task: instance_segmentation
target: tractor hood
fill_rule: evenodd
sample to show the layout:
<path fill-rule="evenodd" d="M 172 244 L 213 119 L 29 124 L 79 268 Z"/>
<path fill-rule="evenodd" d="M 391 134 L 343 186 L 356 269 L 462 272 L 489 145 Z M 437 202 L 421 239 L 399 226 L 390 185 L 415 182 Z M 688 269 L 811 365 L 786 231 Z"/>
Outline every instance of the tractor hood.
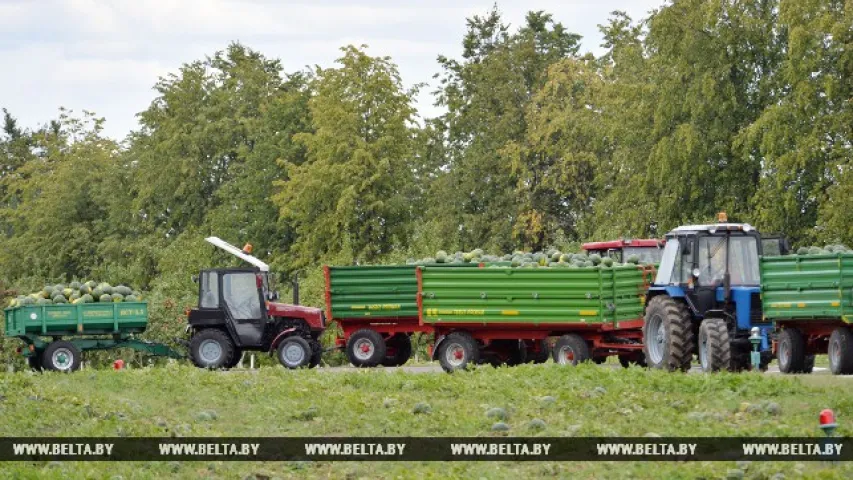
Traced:
<path fill-rule="evenodd" d="M 267 305 L 268 314 L 273 317 L 277 317 L 296 318 L 304 320 L 313 330 L 323 330 L 325 327 L 325 317 L 322 310 L 318 308 L 286 304 L 274 302 L 269 302 Z"/>

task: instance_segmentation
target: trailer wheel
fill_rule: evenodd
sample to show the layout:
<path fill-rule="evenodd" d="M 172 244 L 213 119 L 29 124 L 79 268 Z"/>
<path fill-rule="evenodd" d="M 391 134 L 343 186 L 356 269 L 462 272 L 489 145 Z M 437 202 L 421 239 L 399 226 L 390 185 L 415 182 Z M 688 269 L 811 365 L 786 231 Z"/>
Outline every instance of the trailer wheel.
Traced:
<path fill-rule="evenodd" d="M 541 364 L 546 362 L 550 358 L 551 354 L 547 339 L 543 339 L 537 342 L 539 347 L 538 353 L 531 348 L 527 348 L 527 363 Z"/>
<path fill-rule="evenodd" d="M 312 355 L 312 351 L 311 347 L 305 339 L 296 335 L 286 337 L 280 341 L 277 348 L 277 357 L 279 361 L 285 368 L 292 369 L 300 368 L 306 366 L 310 363 Z"/>
<path fill-rule="evenodd" d="M 386 343 L 380 334 L 374 330 L 370 329 L 362 329 L 355 332 L 349 339 L 347 343 L 347 356 L 351 363 L 356 367 L 374 367 L 380 364 L 386 358 Z"/>
<path fill-rule="evenodd" d="M 382 362 L 382 366 L 395 367 L 403 365 L 407 362 L 411 355 L 412 351 L 411 341 L 409 335 L 401 333 L 397 333 L 386 341 L 386 355 Z M 389 349 L 393 350 L 393 354 L 389 354 Z"/>
<path fill-rule="evenodd" d="M 189 356 L 193 364 L 200 368 L 214 369 L 226 367 L 227 364 L 232 361 L 235 351 L 235 347 L 230 337 L 224 332 L 218 329 L 212 328 L 206 328 L 198 331 L 194 333 L 190 341 Z"/>
<path fill-rule="evenodd" d="M 628 368 L 633 365 L 641 367 L 646 367 L 645 358 L 641 353 L 638 355 L 619 355 L 619 362 L 623 368 Z"/>
<path fill-rule="evenodd" d="M 46 347 L 42 356 L 42 364 L 45 369 L 54 371 L 69 372 L 75 371 L 80 368 L 82 353 L 79 348 L 70 342 L 61 340 L 52 342 Z"/>
<path fill-rule="evenodd" d="M 42 357 L 41 352 L 36 351 L 30 356 L 26 357 L 29 368 L 35 371 L 42 371 L 43 367 L 42 364 Z"/>
<path fill-rule="evenodd" d="M 605 356 L 594 356 L 592 359 L 593 362 L 598 365 L 601 365 L 607 362 L 607 357 Z"/>
<path fill-rule="evenodd" d="M 805 341 L 801 333 L 796 328 L 784 328 L 778 336 L 778 346 L 777 355 L 780 372 L 787 374 L 790 373 L 811 373 L 806 371 Z M 812 369 L 814 359 L 812 357 Z"/>
<path fill-rule="evenodd" d="M 853 334 L 849 328 L 845 327 L 839 327 L 834 330 L 829 338 L 828 354 L 831 372 L 836 375 L 846 375 L 853 374 Z"/>
<path fill-rule="evenodd" d="M 732 361 L 731 344 L 727 325 L 724 319 L 716 318 L 707 318 L 700 323 L 699 334 L 699 359 L 703 371 L 707 373 L 722 370 L 728 370 L 731 366 Z"/>
<path fill-rule="evenodd" d="M 694 340 L 694 334 L 690 315 L 683 304 L 666 295 L 659 295 L 650 300 L 645 313 L 643 329 L 644 347 L 646 362 L 651 368 L 664 369 L 671 371 L 680 370 L 684 371 L 689 370 L 693 356 Z"/>
<path fill-rule="evenodd" d="M 312 347 L 313 351 L 309 364 L 309 368 L 314 368 L 320 365 L 322 360 L 322 356 L 323 350 L 321 346 Z"/>
<path fill-rule="evenodd" d="M 575 366 L 580 363 L 590 360 L 591 355 L 587 343 L 580 336 L 573 334 L 567 334 L 558 339 L 554 347 L 553 354 L 555 363 L 563 365 L 570 365 Z"/>
<path fill-rule="evenodd" d="M 463 370 L 475 365 L 479 362 L 479 347 L 470 334 L 463 332 L 452 332 L 446 336 L 439 346 L 437 356 L 442 367 L 446 372 L 451 373 L 457 370 Z"/>

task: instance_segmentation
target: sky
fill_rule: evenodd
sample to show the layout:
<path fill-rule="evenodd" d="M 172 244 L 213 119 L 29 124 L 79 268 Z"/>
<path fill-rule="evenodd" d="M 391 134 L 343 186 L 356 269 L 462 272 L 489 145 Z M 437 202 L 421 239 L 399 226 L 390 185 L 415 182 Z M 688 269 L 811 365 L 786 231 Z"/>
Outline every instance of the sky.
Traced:
<path fill-rule="evenodd" d="M 159 77 L 178 70 L 182 64 L 205 58 L 236 40 L 270 58 L 280 59 L 286 73 L 315 66 L 332 67 L 343 45 L 369 45 L 368 54 L 393 58 L 407 86 L 427 82 L 416 100 L 419 114 L 427 118 L 440 113 L 430 94 L 435 84 L 432 76 L 439 71 L 436 56 L 459 57 L 468 16 L 487 14 L 495 0 L 334 0 L 296 1 L 253 0 L 0 0 L 0 107 L 6 108 L 25 127 L 34 128 L 58 116 L 59 106 L 78 112 L 89 110 L 106 119 L 105 134 L 119 140 L 138 127 L 136 114 L 146 109 L 155 96 L 153 87 Z M 663 0 L 532 0 L 496 3 L 506 23 L 517 28 L 528 10 L 545 10 L 570 31 L 583 35 L 581 52 L 601 53 L 601 36 L 596 26 L 605 22 L 612 11 L 621 9 L 637 20 L 662 4 Z"/>

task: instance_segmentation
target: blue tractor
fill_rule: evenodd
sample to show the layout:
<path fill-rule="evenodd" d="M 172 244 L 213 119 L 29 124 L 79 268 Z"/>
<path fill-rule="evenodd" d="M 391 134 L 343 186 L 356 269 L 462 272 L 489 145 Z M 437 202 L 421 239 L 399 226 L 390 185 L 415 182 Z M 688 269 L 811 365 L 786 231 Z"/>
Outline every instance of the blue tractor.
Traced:
<path fill-rule="evenodd" d="M 760 368 L 765 369 L 772 359 L 771 340 L 772 324 L 763 321 L 760 297 L 759 257 L 769 241 L 778 253 L 785 253 L 786 244 L 783 238 L 768 238 L 763 242 L 760 233 L 749 224 L 729 223 L 722 212 L 716 224 L 682 226 L 668 233 L 656 279 L 647 292 L 643 332 L 645 358 L 649 367 L 670 370 L 689 370 L 694 354 L 698 355 L 701 368 L 707 372 L 722 370 L 740 371 L 751 368 L 753 345 L 750 340 L 752 327 L 758 327 L 760 359 Z"/>

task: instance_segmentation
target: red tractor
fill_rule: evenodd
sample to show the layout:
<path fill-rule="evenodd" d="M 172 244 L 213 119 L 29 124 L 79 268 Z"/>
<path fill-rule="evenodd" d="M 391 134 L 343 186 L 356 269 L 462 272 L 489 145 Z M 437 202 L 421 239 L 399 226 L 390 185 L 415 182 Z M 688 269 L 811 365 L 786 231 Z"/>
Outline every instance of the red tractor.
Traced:
<path fill-rule="evenodd" d="M 237 365 L 244 351 L 263 351 L 276 355 L 280 363 L 287 368 L 313 367 L 319 364 L 322 352 L 319 338 L 325 327 L 325 318 L 322 309 L 277 303 L 278 295 L 272 288 L 268 265 L 251 254 L 251 245 L 247 244 L 242 250 L 216 237 L 205 238 L 209 243 L 248 262 L 252 267 L 213 269 L 203 270 L 196 280 L 199 284 L 199 301 L 197 307 L 189 311 L 187 331 L 193 331 L 189 343 L 189 359 L 200 368 L 231 368 Z"/>
<path fill-rule="evenodd" d="M 603 257 L 610 257 L 619 262 L 625 262 L 633 255 L 638 255 L 640 264 L 659 264 L 663 251 L 664 240 L 654 239 L 628 239 L 626 240 L 619 240 L 596 242 L 590 242 L 582 244 L 582 249 L 590 254 L 595 253 Z"/>

